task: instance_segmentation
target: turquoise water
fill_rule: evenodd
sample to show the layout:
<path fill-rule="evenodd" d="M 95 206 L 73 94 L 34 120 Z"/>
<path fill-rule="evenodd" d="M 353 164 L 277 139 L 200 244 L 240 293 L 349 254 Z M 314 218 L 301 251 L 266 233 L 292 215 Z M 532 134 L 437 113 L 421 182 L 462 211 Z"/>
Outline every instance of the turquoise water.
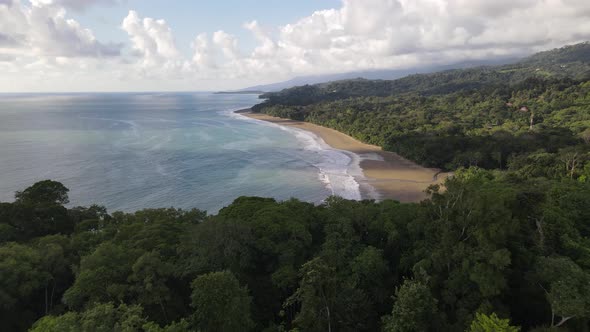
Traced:
<path fill-rule="evenodd" d="M 330 149 L 321 140 L 307 133 L 244 118 L 232 112 L 259 103 L 256 95 L 218 95 L 203 93 L 137 93 L 133 94 L 42 94 L 0 95 L 0 201 L 12 201 L 14 191 L 23 189 L 37 181 L 47 179 L 60 181 L 70 188 L 71 205 L 102 204 L 110 210 L 132 211 L 136 209 L 162 207 L 197 208 L 215 212 L 241 195 L 272 197 L 282 200 L 293 197 L 317 203 L 334 193 L 348 198 L 361 198 L 358 186 L 352 175 L 357 169 L 354 155 Z"/>

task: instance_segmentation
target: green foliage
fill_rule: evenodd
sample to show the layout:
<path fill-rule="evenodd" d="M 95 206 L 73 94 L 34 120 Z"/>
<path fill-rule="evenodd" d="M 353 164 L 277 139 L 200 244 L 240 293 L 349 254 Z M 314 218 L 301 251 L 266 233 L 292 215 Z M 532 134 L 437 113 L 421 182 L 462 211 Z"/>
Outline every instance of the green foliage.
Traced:
<path fill-rule="evenodd" d="M 146 323 L 146 319 L 143 317 L 142 308 L 138 306 L 128 306 L 124 304 L 116 307 L 110 302 L 105 304 L 98 304 L 80 314 L 70 312 L 60 316 L 45 316 L 33 325 L 31 332 L 78 332 L 76 331 L 109 332 L 113 331 L 120 332 L 130 332 L 141 331 L 142 326 Z"/>
<path fill-rule="evenodd" d="M 194 331 L 190 327 L 189 321 L 184 320 L 180 320 L 182 321 L 172 323 L 164 327 L 161 327 L 155 323 L 149 322 L 143 325 L 143 330 L 146 332 L 181 332 Z"/>
<path fill-rule="evenodd" d="M 521 328 L 515 327 L 510 325 L 510 319 L 500 319 L 494 312 L 490 316 L 481 313 L 477 313 L 475 318 L 472 323 L 468 331 L 471 332 L 519 332 Z"/>
<path fill-rule="evenodd" d="M 269 104 L 296 105 L 308 105 L 322 101 L 340 100 L 357 97 L 401 95 L 415 91 L 423 95 L 447 94 L 463 90 L 479 90 L 488 86 L 499 88 L 508 85 L 519 84 L 527 80 L 545 78 L 559 79 L 570 78 L 578 80 L 588 79 L 590 75 L 590 44 L 588 42 L 536 54 L 517 63 L 494 67 L 485 67 L 451 70 L 428 74 L 411 75 L 397 80 L 376 80 L 354 79 L 324 83 L 311 86 L 307 85 L 283 90 L 279 92 L 263 94 L 260 98 L 268 100 Z"/>
<path fill-rule="evenodd" d="M 426 166 L 448 170 L 473 166 L 505 169 L 513 157 L 522 159 L 511 164 L 512 168 L 529 165 L 522 160 L 534 153 L 546 153 L 542 160 L 549 165 L 535 165 L 536 174 L 549 172 L 576 178 L 582 176 L 580 171 L 589 160 L 588 154 L 590 147 L 581 143 L 590 141 L 588 134 L 590 125 L 590 62 L 587 57 L 590 45 L 586 43 L 541 54 L 510 66 L 475 68 L 412 76 L 392 81 L 349 80 L 294 88 L 263 95 L 266 101 L 254 107 L 254 111 L 281 117 L 307 121 L 338 130 L 362 141 L 380 146 Z M 564 154 L 558 150 L 576 145 L 580 147 L 577 167 L 567 166 L 569 170 L 561 170 Z M 541 71 L 549 75 L 538 75 Z"/>
<path fill-rule="evenodd" d="M 590 274 L 581 268 L 568 257 L 540 257 L 538 264 L 538 272 L 540 279 L 545 285 L 544 289 L 552 310 L 552 325 L 560 326 L 568 320 L 574 317 L 583 317 L 590 318 Z M 555 322 L 555 315 L 562 317 L 562 322 Z"/>
<path fill-rule="evenodd" d="M 32 332 L 76 332 L 81 331 L 78 314 L 74 312 L 69 312 L 65 314 L 60 316 L 45 316 L 38 320 L 32 327 L 29 331 Z"/>
<path fill-rule="evenodd" d="M 165 321 L 169 321 L 166 309 L 166 304 L 170 302 L 173 293 L 168 285 L 168 281 L 172 279 L 174 268 L 172 264 L 162 260 L 161 255 L 157 252 L 147 252 L 138 258 L 132 267 L 132 273 L 127 280 L 134 282 L 130 289 L 135 295 L 137 302 L 144 306 L 156 305 L 160 307 L 162 315 Z"/>
<path fill-rule="evenodd" d="M 124 301 L 127 297 L 130 290 L 126 280 L 132 273 L 132 263 L 135 259 L 137 254 L 130 252 L 121 246 L 110 243 L 102 243 L 91 255 L 84 257 L 81 261 L 79 271 L 77 275 L 75 283 L 65 292 L 63 300 L 65 304 L 72 308 L 81 308 L 85 303 L 106 302 L 115 302 Z"/>
<path fill-rule="evenodd" d="M 335 301 L 338 290 L 334 275 L 335 271 L 320 258 L 317 258 L 304 264 L 301 270 L 301 279 L 300 286 L 292 297 L 287 300 L 285 304 L 287 307 L 296 303 L 301 304 L 301 310 L 297 315 L 293 323 L 302 330 L 309 331 L 324 331 L 332 329 Z"/>
<path fill-rule="evenodd" d="M 13 306 L 21 299 L 26 299 L 33 295 L 35 291 L 42 287 L 43 282 L 46 278 L 41 267 L 41 256 L 39 252 L 33 248 L 23 245 L 15 243 L 8 243 L 0 248 L 0 308 L 9 308 Z"/>
<path fill-rule="evenodd" d="M 427 285 L 421 281 L 415 280 L 405 280 L 401 286 L 395 291 L 395 302 L 391 316 L 387 316 L 383 318 L 383 330 L 389 332 L 397 332 L 426 331 L 435 329 L 433 323 L 437 310 L 436 305 L 437 301 L 433 297 Z"/>
<path fill-rule="evenodd" d="M 247 288 L 240 286 L 238 280 L 229 272 L 215 272 L 200 276 L 191 283 L 192 292 L 191 297 L 191 306 L 195 309 L 192 318 L 196 327 L 201 331 L 217 331 L 221 332 L 228 331 L 247 331 L 251 329 L 253 325 L 250 315 L 250 308 L 251 298 L 249 297 Z"/>
<path fill-rule="evenodd" d="M 37 182 L 37 183 L 21 192 L 16 192 L 15 194 L 16 202 L 28 204 L 52 204 L 63 205 L 69 203 L 68 193 L 69 189 L 59 182 L 48 180 Z"/>

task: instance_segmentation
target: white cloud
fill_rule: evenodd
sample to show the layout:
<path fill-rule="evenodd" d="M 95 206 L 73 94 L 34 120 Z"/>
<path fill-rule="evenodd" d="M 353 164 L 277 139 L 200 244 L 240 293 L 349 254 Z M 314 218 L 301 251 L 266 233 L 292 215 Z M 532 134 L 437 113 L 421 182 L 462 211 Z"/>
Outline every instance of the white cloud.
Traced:
<path fill-rule="evenodd" d="M 132 46 L 133 51 L 129 60 L 131 65 L 126 67 L 126 73 L 121 76 L 126 79 L 133 78 L 133 76 L 142 78 L 146 80 L 151 80 L 155 79 L 164 81 L 169 80 L 177 80 L 182 79 L 194 70 L 189 61 L 178 49 L 171 29 L 165 20 L 146 17 L 142 19 L 138 13 L 132 10 L 123 21 L 121 27 L 129 36 Z"/>
<path fill-rule="evenodd" d="M 195 65 L 200 69 L 205 69 L 212 68 L 216 67 L 214 58 L 211 52 L 211 47 L 206 33 L 200 33 L 194 40 L 191 46 L 194 51 L 194 54 L 192 60 Z"/>
<path fill-rule="evenodd" d="M 403 20 L 401 3 L 396 0 L 365 0 L 361 1 L 355 0 L 346 0 L 338 15 L 345 33 L 355 36 L 361 36 L 365 37 L 376 36 L 380 36 L 383 32 L 385 27 L 390 27 L 392 22 L 397 22 L 402 23 Z"/>
<path fill-rule="evenodd" d="M 222 30 L 216 31 L 213 35 L 213 42 L 222 52 L 226 59 L 232 61 L 238 59 L 239 55 L 238 46 L 238 40 L 234 36 L 229 34 Z"/>
<path fill-rule="evenodd" d="M 13 54 L 38 58 L 43 57 L 111 57 L 120 55 L 121 45 L 99 42 L 90 30 L 82 27 L 77 21 L 67 18 L 65 9 L 54 5 L 49 2 L 45 3 L 34 0 L 30 6 L 25 5 L 16 0 L 9 4 L 0 6 L 0 51 Z"/>
<path fill-rule="evenodd" d="M 45 6 L 49 5 L 53 5 L 75 10 L 77 11 L 81 11 L 85 10 L 90 7 L 97 5 L 113 5 L 121 1 L 119 0 L 31 0 L 32 3 L 41 5 Z M 12 1 L 10 0 L 0 0 L 1 1 Z"/>
<path fill-rule="evenodd" d="M 121 28 L 129 35 L 133 48 L 139 55 L 143 57 L 143 63 L 147 66 L 154 66 L 178 58 L 180 54 L 177 48 L 170 28 L 164 20 L 157 20 L 150 18 L 140 18 L 137 12 L 131 10 L 128 15 L 123 21 Z"/>
<path fill-rule="evenodd" d="M 29 29 L 28 34 L 31 44 L 38 54 L 53 56 L 80 57 L 89 56 L 87 57 L 115 56 L 120 55 L 120 45 L 105 44 L 98 41 L 90 30 L 82 27 L 77 21 L 66 18 L 66 13 L 64 9 L 52 7 L 40 6 L 41 7 L 33 6 L 28 13 Z"/>
<path fill-rule="evenodd" d="M 590 38 L 590 2 L 583 0 L 500 0 L 496 1 L 480 0 L 344 0 L 340 9 L 318 11 L 309 16 L 280 28 L 278 40 L 271 42 L 279 47 L 272 52 L 279 63 L 283 63 L 286 70 L 290 69 L 295 74 L 322 71 L 329 72 L 369 69 L 406 67 L 428 62 L 456 62 L 466 59 L 485 57 L 493 55 L 522 55 L 543 49 L 583 40 Z M 249 58 L 250 62 L 260 58 L 262 54 L 254 52 Z"/>
<path fill-rule="evenodd" d="M 66 9 L 83 10 L 96 4 L 116 4 L 117 0 L 0 0 L 0 63 L 3 69 L 18 73 L 18 69 L 39 73 L 65 73 L 73 68 L 89 75 L 115 77 L 122 82 L 156 82 L 163 88 L 186 84 L 188 88 L 199 88 L 199 82 L 204 82 L 200 88 L 211 88 L 212 82 L 221 86 L 230 82 L 250 82 L 273 81 L 297 75 L 328 73 L 385 68 L 405 68 L 430 64 L 449 63 L 500 56 L 517 56 L 590 39 L 590 0 L 343 0 L 340 8 L 317 11 L 294 22 L 278 27 L 265 27 L 257 21 L 244 22 L 243 28 L 251 32 L 257 43 L 249 53 L 239 48 L 241 41 L 222 29 L 209 35 L 195 31 L 190 54 L 177 46 L 171 27 L 162 19 L 143 17 L 131 10 L 119 26 L 129 35 L 129 47 L 98 41 L 92 32 L 67 16 Z"/>
<path fill-rule="evenodd" d="M 277 50 L 277 46 L 270 36 L 270 34 L 261 27 L 257 21 L 253 21 L 244 24 L 244 28 L 252 32 L 259 44 L 254 51 L 252 56 L 257 57 L 271 56 L 275 55 Z"/>

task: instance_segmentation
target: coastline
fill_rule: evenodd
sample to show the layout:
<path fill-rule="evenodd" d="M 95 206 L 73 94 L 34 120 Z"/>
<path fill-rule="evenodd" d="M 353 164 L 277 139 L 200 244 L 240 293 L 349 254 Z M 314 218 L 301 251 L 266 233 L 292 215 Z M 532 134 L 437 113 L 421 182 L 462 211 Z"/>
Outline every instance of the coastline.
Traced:
<path fill-rule="evenodd" d="M 334 149 L 351 153 L 360 159 L 359 164 L 363 176 L 352 174 L 360 185 L 362 199 L 393 199 L 402 202 L 419 202 L 429 197 L 424 191 L 431 185 L 443 183 L 449 173 L 442 173 L 437 169 L 425 168 L 392 152 L 384 151 L 378 146 L 363 143 L 347 135 L 332 129 L 306 122 L 274 117 L 265 114 L 253 113 L 248 109 L 235 112 L 252 119 L 264 121 L 287 127 L 295 128 L 313 133 Z"/>

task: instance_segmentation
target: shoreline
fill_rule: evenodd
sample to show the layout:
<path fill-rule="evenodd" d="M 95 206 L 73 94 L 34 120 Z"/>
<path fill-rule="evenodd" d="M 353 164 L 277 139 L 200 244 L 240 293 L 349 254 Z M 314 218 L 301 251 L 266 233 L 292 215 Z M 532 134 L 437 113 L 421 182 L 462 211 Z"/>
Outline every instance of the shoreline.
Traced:
<path fill-rule="evenodd" d="M 306 122 L 274 117 L 259 113 L 252 113 L 250 109 L 245 109 L 234 112 L 252 119 L 264 121 L 287 127 L 295 128 L 313 133 L 324 141 L 331 148 L 356 155 L 360 159 L 359 164 L 363 177 L 351 174 L 359 184 L 362 198 L 382 200 L 391 199 L 406 203 L 413 202 L 419 202 L 429 197 L 424 191 L 431 185 L 443 183 L 449 173 L 444 173 L 437 169 L 425 168 L 392 152 L 384 151 L 378 146 L 363 143 L 345 134 L 329 128 Z"/>

